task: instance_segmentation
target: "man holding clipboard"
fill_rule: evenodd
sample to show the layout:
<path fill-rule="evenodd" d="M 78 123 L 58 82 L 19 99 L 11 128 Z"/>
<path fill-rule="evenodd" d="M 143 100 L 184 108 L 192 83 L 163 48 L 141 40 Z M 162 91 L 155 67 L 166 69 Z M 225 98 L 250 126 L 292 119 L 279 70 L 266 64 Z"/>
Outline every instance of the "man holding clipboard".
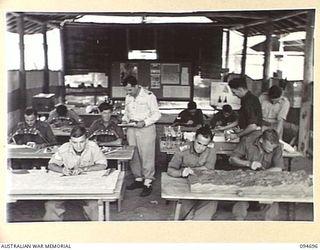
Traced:
<path fill-rule="evenodd" d="M 122 119 L 124 123 L 130 124 L 127 131 L 127 138 L 129 145 L 136 146 L 136 151 L 130 164 L 132 172 L 136 180 L 126 188 L 129 190 L 140 188 L 144 189 L 140 194 L 142 197 L 150 195 L 152 191 L 152 181 L 154 180 L 155 168 L 155 150 L 156 132 L 155 123 L 159 120 L 161 116 L 155 95 L 138 84 L 137 79 L 133 76 L 130 75 L 123 79 L 122 83 L 127 93 L 125 100 L 125 111 Z"/>

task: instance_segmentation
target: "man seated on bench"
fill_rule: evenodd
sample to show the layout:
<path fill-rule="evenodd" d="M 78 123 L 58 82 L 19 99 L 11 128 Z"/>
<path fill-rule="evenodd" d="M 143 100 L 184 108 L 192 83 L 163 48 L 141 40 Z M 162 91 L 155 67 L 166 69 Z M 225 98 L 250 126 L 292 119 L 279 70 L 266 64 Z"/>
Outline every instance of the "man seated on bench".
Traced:
<path fill-rule="evenodd" d="M 122 130 L 123 129 L 118 126 L 118 122 L 116 118 L 111 116 L 113 115 L 112 114 L 113 106 L 105 101 L 98 106 L 99 112 L 100 110 L 101 117 L 93 122 L 89 129 L 88 134 L 88 138 L 91 139 L 95 140 L 99 145 L 118 146 L 122 144 L 122 139 L 123 141 L 124 135 Z"/>
<path fill-rule="evenodd" d="M 54 125 L 52 126 L 58 127 L 67 126 L 78 125 L 82 123 L 82 120 L 78 114 L 74 111 L 72 109 L 68 109 L 64 104 L 59 104 L 56 108 L 49 113 L 49 116 L 47 120 L 48 123 Z"/>
<path fill-rule="evenodd" d="M 51 171 L 62 173 L 63 175 L 70 176 L 75 176 L 85 172 L 103 170 L 107 169 L 107 163 L 106 158 L 96 143 L 87 139 L 86 134 L 86 129 L 81 126 L 76 126 L 71 130 L 70 141 L 62 145 L 49 161 L 48 168 Z M 65 201 L 54 200 L 45 202 L 45 214 L 42 220 L 49 221 L 61 221 L 66 210 L 65 207 Z M 96 200 L 84 200 L 82 206 L 84 211 L 84 215 L 90 220 L 98 220 L 98 205 Z"/>
<path fill-rule="evenodd" d="M 282 154 L 282 149 L 279 141 L 279 137 L 277 132 L 273 129 L 267 129 L 261 135 L 254 139 L 243 140 L 239 143 L 230 157 L 229 161 L 232 166 L 239 168 L 243 168 L 252 170 L 256 171 L 260 170 L 265 171 L 280 171 L 284 168 L 284 164 Z M 249 207 L 249 202 L 245 201 L 235 202 L 235 204 L 233 207 L 233 213 L 236 220 L 244 220 L 247 216 L 247 211 Z M 278 216 L 279 204 L 276 202 L 266 205 L 263 209 L 265 220 L 276 220 Z"/>
<path fill-rule="evenodd" d="M 172 159 L 169 163 L 167 172 L 169 176 L 183 178 L 187 178 L 188 176 L 193 174 L 193 169 L 198 168 L 203 168 L 214 169 L 216 161 L 216 152 L 211 142 L 213 137 L 213 135 L 209 127 L 205 126 L 200 128 L 196 131 L 195 140 L 194 142 L 189 142 L 179 148 L 179 150 L 174 155 Z M 203 200 L 182 200 L 182 219 L 193 220 L 211 220 L 216 211 L 217 207 L 217 201 Z"/>

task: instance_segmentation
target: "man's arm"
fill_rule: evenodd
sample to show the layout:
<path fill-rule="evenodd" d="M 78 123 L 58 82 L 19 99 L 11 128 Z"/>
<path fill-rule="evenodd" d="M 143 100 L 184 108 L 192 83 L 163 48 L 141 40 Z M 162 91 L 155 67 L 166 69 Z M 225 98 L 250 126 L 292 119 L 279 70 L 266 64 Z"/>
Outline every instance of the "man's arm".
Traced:
<path fill-rule="evenodd" d="M 267 170 L 270 171 L 282 171 L 284 167 L 284 163 L 282 154 L 283 150 L 280 144 L 274 151 L 273 153 L 272 162 L 272 167 Z"/>
<path fill-rule="evenodd" d="M 54 163 L 49 163 L 48 165 L 48 169 L 52 171 L 62 173 L 63 167 L 58 165 Z"/>
<path fill-rule="evenodd" d="M 234 166 L 242 167 L 246 167 L 251 168 L 251 162 L 245 159 L 243 159 L 246 155 L 246 146 L 244 142 L 240 142 L 236 147 L 233 152 L 229 159 L 229 163 Z"/>
<path fill-rule="evenodd" d="M 238 125 L 238 121 L 235 121 L 225 126 L 220 126 L 215 129 L 217 130 L 225 130 L 230 129 L 237 126 Z"/>
<path fill-rule="evenodd" d="M 237 134 L 238 137 L 241 137 L 251 133 L 252 132 L 257 130 L 258 128 L 257 124 L 249 124 L 246 128 L 238 133 Z"/>
<path fill-rule="evenodd" d="M 181 164 L 182 166 L 182 162 L 183 158 L 182 152 L 178 151 L 180 152 L 176 152 L 170 162 L 169 161 L 167 172 L 169 176 L 176 177 L 182 177 L 182 172 L 183 170 Z"/>
<path fill-rule="evenodd" d="M 152 94 L 150 95 L 148 95 L 148 104 L 151 111 L 151 115 L 144 121 L 145 125 L 146 126 L 147 126 L 151 125 L 155 123 L 160 119 L 161 115 L 161 113 L 160 113 L 156 97 Z"/>

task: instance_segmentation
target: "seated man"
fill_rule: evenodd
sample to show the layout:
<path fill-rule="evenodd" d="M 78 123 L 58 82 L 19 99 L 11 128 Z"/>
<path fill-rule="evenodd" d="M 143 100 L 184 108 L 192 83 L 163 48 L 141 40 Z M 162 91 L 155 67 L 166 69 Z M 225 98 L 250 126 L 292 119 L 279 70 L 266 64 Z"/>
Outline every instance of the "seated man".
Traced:
<path fill-rule="evenodd" d="M 173 126 L 177 126 L 178 125 L 183 126 L 196 127 L 198 128 L 202 126 L 203 124 L 203 114 L 201 110 L 202 109 L 197 109 L 197 106 L 195 102 L 192 101 L 188 103 L 188 108 L 179 113 L 178 117 L 175 120 L 173 124 Z"/>
<path fill-rule="evenodd" d="M 49 113 L 49 116 L 47 120 L 48 123 L 53 125 L 56 127 L 68 126 L 73 125 L 78 125 L 82 123 L 82 120 L 76 112 L 72 110 L 67 108 L 65 105 L 61 104 Z"/>
<path fill-rule="evenodd" d="M 92 171 L 105 170 L 107 167 L 107 163 L 106 158 L 96 143 L 86 139 L 86 129 L 81 126 L 75 126 L 72 130 L 70 136 L 70 141 L 62 145 L 58 150 L 58 152 L 53 155 L 49 162 L 48 167 L 49 170 L 62 173 L 67 176 L 72 175 L 78 175 L 87 171 Z M 59 221 L 63 220 L 63 215 L 65 211 L 64 201 L 58 201 L 54 200 L 45 202 L 45 214 L 43 218 L 46 221 Z M 98 205 L 96 200 L 84 200 L 83 208 L 86 216 L 91 220 L 98 220 Z"/>
<path fill-rule="evenodd" d="M 274 129 L 267 129 L 259 136 L 255 139 L 246 141 L 244 140 L 239 143 L 230 157 L 229 161 L 232 165 L 237 167 L 248 168 L 252 170 L 275 171 L 282 171 L 284 166 L 282 154 L 282 149 L 279 141 L 279 137 L 277 133 Z M 245 202 L 236 202 L 233 208 L 233 214 L 237 220 L 244 220 L 247 215 L 247 210 L 249 206 L 249 202 L 243 201 Z M 277 219 L 279 207 L 278 203 L 273 203 L 265 206 L 264 213 L 265 220 L 273 220 Z"/>
<path fill-rule="evenodd" d="M 112 115 L 113 106 L 105 102 L 100 104 L 98 108 L 102 117 L 94 121 L 90 127 L 88 133 L 88 138 L 90 139 L 94 139 L 98 144 L 115 145 L 121 145 L 123 140 L 124 136 L 122 129 L 118 126 L 118 122 L 116 118 L 110 116 Z"/>
<path fill-rule="evenodd" d="M 169 176 L 186 178 L 188 175 L 193 174 L 193 169 L 202 167 L 210 169 L 214 169 L 216 161 L 216 152 L 212 144 L 210 143 L 213 137 L 213 135 L 209 127 L 201 127 L 196 131 L 195 140 L 194 142 L 190 142 L 180 147 L 180 150 L 175 153 L 172 159 L 169 163 L 167 172 Z M 182 205 L 182 211 L 183 219 L 202 220 L 210 220 L 215 213 L 217 208 L 217 201 L 201 200 L 183 200 Z"/>
<path fill-rule="evenodd" d="M 48 123 L 37 120 L 37 112 L 31 108 L 28 108 L 25 110 L 24 119 L 26 121 L 18 123 L 18 124 L 9 135 L 9 143 L 12 142 L 19 145 L 23 145 L 23 144 L 39 148 L 47 146 L 56 144 L 57 142 L 51 128 Z"/>
<path fill-rule="evenodd" d="M 229 129 L 230 129 L 238 125 L 237 118 L 238 120 L 237 113 L 234 111 L 233 111 L 231 106 L 227 104 L 225 105 L 223 105 L 222 110 L 215 114 L 214 115 L 210 122 L 211 128 L 214 129 L 223 131 Z"/>
<path fill-rule="evenodd" d="M 262 129 L 271 128 L 275 129 L 278 133 L 281 140 L 283 133 L 283 124 L 287 117 L 290 108 L 290 104 L 287 98 L 282 95 L 282 89 L 277 86 L 272 86 L 267 93 L 263 93 L 259 98 L 261 103 L 262 111 Z"/>

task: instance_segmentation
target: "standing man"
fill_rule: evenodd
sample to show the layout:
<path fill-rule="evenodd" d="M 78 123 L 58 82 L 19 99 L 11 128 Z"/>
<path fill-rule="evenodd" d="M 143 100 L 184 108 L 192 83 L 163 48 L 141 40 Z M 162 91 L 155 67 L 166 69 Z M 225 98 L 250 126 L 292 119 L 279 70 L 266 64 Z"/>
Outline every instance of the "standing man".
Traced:
<path fill-rule="evenodd" d="M 282 89 L 278 86 L 274 85 L 269 89 L 267 93 L 263 93 L 259 98 L 262 107 L 263 125 L 262 129 L 271 128 L 275 129 L 278 133 L 281 140 L 283 133 L 283 124 L 287 117 L 290 108 L 290 104 L 287 98 L 282 95 Z"/>
<path fill-rule="evenodd" d="M 128 123 L 135 122 L 135 127 L 129 127 L 127 131 L 127 138 L 129 145 L 132 145 L 136 147 L 136 151 L 130 164 L 135 180 L 132 184 L 127 187 L 128 191 L 139 188 L 144 188 L 140 194 L 142 197 L 150 195 L 152 191 L 152 181 L 154 180 L 155 168 L 155 147 L 156 133 L 155 122 L 159 120 L 161 116 L 155 95 L 138 84 L 137 79 L 130 75 L 123 79 L 123 85 L 127 93 L 125 100 L 125 110 L 123 118 L 123 123 Z"/>
<path fill-rule="evenodd" d="M 169 163 L 167 172 L 169 176 L 175 177 L 186 178 L 190 175 L 194 173 L 193 170 L 199 168 L 215 169 L 216 159 L 216 152 L 212 143 L 209 143 L 212 141 L 213 135 L 209 127 L 201 127 L 196 131 L 195 140 L 194 142 L 190 142 L 180 147 L 178 151 L 174 155 L 172 159 Z M 182 218 L 190 220 L 211 220 L 216 211 L 217 207 L 217 201 L 203 200 L 182 200 Z"/>
<path fill-rule="evenodd" d="M 74 176 L 84 173 L 82 172 L 104 170 L 107 168 L 107 162 L 104 154 L 95 142 L 89 141 L 86 137 L 86 129 L 81 126 L 75 126 L 72 130 L 70 136 L 70 141 L 62 145 L 58 150 L 58 152 L 53 155 L 48 164 L 48 169 L 52 171 L 62 173 L 67 176 L 74 175 Z M 46 221 L 61 221 L 66 210 L 65 209 L 64 201 L 58 201 L 54 200 L 45 202 L 45 214 L 43 219 Z M 98 220 L 98 205 L 96 200 L 84 200 L 83 210 L 88 219 L 93 220 Z"/>
<path fill-rule="evenodd" d="M 247 84 L 245 78 L 236 78 L 231 80 L 230 80 L 228 84 L 231 89 L 232 93 L 241 99 L 241 107 L 239 111 L 238 123 L 240 130 L 235 133 L 226 135 L 226 139 L 235 139 L 239 138 L 242 140 L 248 138 L 249 134 L 251 139 L 252 134 L 258 135 L 262 125 L 262 114 L 261 105 L 258 98 L 250 92 L 247 88 Z"/>
<path fill-rule="evenodd" d="M 37 111 L 31 108 L 26 108 L 24 115 L 24 122 L 20 122 L 13 130 L 9 136 L 9 144 L 11 141 L 19 145 L 23 145 L 23 144 L 38 148 L 56 144 L 57 142 L 55 137 L 49 124 L 48 123 L 37 120 Z"/>
<path fill-rule="evenodd" d="M 279 141 L 279 137 L 277 133 L 274 129 L 267 129 L 259 136 L 249 141 L 241 141 L 237 146 L 232 154 L 229 159 L 230 164 L 236 167 L 244 168 L 252 170 L 273 171 L 281 171 L 284 167 L 283 159 L 282 154 L 282 149 Z M 236 220 L 244 220 L 247 215 L 247 210 L 249 206 L 249 202 L 245 201 L 236 202 L 234 206 L 232 211 L 234 215 Z M 263 211 L 264 213 L 265 220 L 276 220 L 278 215 L 279 209 L 279 204 L 275 202 L 271 204 L 266 205 Z"/>

